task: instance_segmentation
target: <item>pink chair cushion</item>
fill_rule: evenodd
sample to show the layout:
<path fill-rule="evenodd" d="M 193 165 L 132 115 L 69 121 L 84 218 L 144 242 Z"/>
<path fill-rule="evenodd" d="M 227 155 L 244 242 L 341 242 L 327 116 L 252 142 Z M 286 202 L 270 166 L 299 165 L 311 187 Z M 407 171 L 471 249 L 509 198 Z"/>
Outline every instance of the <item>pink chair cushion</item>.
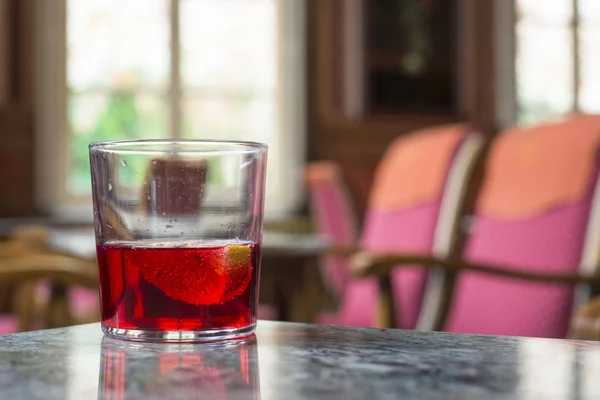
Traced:
<path fill-rule="evenodd" d="M 324 313 L 317 317 L 317 323 L 333 325 L 342 325 L 364 327 L 370 327 L 375 326 L 378 295 L 378 282 L 374 279 L 363 279 L 359 280 L 354 280 L 350 281 L 346 288 L 338 313 Z"/>
<path fill-rule="evenodd" d="M 456 153 L 469 131 L 465 125 L 448 125 L 421 130 L 398 139 L 391 145 L 378 169 L 370 198 L 361 240 L 361 248 L 370 251 L 392 251 L 431 254 L 439 212 L 447 178 Z M 337 316 L 321 315 L 320 321 L 345 325 L 372 326 L 376 320 L 378 285 L 374 280 L 354 280 L 349 282 L 343 295 L 341 308 Z M 404 266 L 392 273 L 392 282 L 396 307 L 396 319 L 402 328 L 414 329 L 420 313 L 427 277 L 427 271 L 416 266 Z"/>
<path fill-rule="evenodd" d="M 17 318 L 14 316 L 10 314 L 3 314 L 5 315 L 0 315 L 0 334 L 6 334 L 15 333 L 19 331 Z"/>
<path fill-rule="evenodd" d="M 485 177 L 477 202 L 477 213 L 505 220 L 526 219 L 560 207 L 580 201 L 590 195 L 589 190 L 590 182 L 594 181 L 597 173 L 598 165 L 597 153 L 600 148 L 600 115 L 580 115 L 569 117 L 558 123 L 543 124 L 531 127 L 514 127 L 503 133 L 496 140 L 486 161 Z"/>
<path fill-rule="evenodd" d="M 276 320 L 277 318 L 277 312 L 275 308 L 271 306 L 267 305 L 262 305 L 261 303 L 258 308 L 257 315 L 258 319 L 265 320 Z"/>
<path fill-rule="evenodd" d="M 397 212 L 369 210 L 366 219 L 362 244 L 363 248 L 374 251 L 400 251 L 430 253 L 439 209 L 439 200 L 431 203 L 421 205 L 411 209 Z M 331 324 L 360 326 L 373 326 L 376 317 L 378 293 L 378 285 L 376 280 L 354 280 L 349 283 L 344 294 L 340 310 L 337 315 L 323 315 L 319 317 L 318 321 Z M 415 327 L 420 311 L 423 293 L 427 278 L 426 271 L 417 267 L 407 267 L 398 270 L 391 274 L 396 306 L 396 317 L 402 327 L 411 329 Z"/>
<path fill-rule="evenodd" d="M 470 129 L 462 124 L 435 126 L 422 129 L 400 137 L 391 143 L 377 168 L 369 199 L 369 207 L 387 211 L 405 210 L 434 200 L 442 196 L 444 192 L 449 171 L 456 155 L 456 151 L 469 133 Z"/>
<path fill-rule="evenodd" d="M 71 307 L 75 314 L 90 313 L 95 309 L 99 309 L 99 295 L 97 290 L 88 289 L 88 288 L 77 286 L 69 289 L 68 300 Z M 51 284 L 48 280 L 41 280 L 37 286 L 35 295 L 38 300 L 43 303 L 49 301 Z"/>
<path fill-rule="evenodd" d="M 88 312 L 93 309 L 99 307 L 97 291 L 78 287 L 77 287 L 70 290 L 69 295 L 70 304 L 72 304 L 76 313 Z M 0 315 L 0 334 L 7 334 L 19 332 L 19 325 L 16 316 L 9 314 Z M 46 302 L 50 294 L 49 285 L 46 281 L 40 283 L 37 287 L 35 295 L 40 302 Z"/>
<path fill-rule="evenodd" d="M 69 301 L 73 308 L 76 314 L 83 313 L 87 313 L 99 308 L 99 298 L 98 291 L 89 289 L 82 287 L 75 287 L 69 290 Z"/>
<path fill-rule="evenodd" d="M 394 212 L 386 211 L 370 210 L 367 216 L 362 244 L 364 249 L 372 251 L 392 251 L 430 254 L 433 242 L 440 205 L 440 199 L 407 210 Z M 414 329 L 419 316 L 425 286 L 427 279 L 427 271 L 416 266 L 404 266 L 392 273 L 392 284 L 394 292 L 394 300 L 396 304 L 396 316 L 401 328 Z"/>
<path fill-rule="evenodd" d="M 328 237 L 332 244 L 342 246 L 349 246 L 355 244 L 356 236 L 354 221 L 354 217 L 348 197 L 344 190 L 340 181 L 341 177 L 336 174 L 327 180 L 312 181 L 309 186 L 309 191 L 314 219 L 317 226 L 318 232 Z M 346 259 L 338 257 L 328 256 L 321 260 L 322 271 L 325 279 L 335 293 L 341 294 L 349 280 Z M 331 172 L 337 172 L 336 168 Z"/>
<path fill-rule="evenodd" d="M 562 338 L 566 336 L 569 316 L 571 312 L 573 289 L 565 286 L 534 283 L 473 273 L 463 273 L 458 280 L 453 304 L 446 328 L 451 332 Z M 477 218 L 473 235 L 467 245 L 466 252 L 468 260 L 497 264 L 524 270 L 552 272 L 574 272 L 578 269 L 589 208 L 589 199 L 525 220 L 503 221 L 481 216 Z"/>

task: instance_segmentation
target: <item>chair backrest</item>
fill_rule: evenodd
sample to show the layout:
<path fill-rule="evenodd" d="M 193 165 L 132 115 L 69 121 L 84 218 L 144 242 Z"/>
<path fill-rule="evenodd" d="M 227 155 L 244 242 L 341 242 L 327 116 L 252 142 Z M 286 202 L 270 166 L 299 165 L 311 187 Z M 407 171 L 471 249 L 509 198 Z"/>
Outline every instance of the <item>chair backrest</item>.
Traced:
<path fill-rule="evenodd" d="M 465 258 L 470 261 L 494 264 L 513 269 L 562 273 L 575 273 L 582 269 L 588 272 L 598 264 L 598 246 L 600 242 L 600 210 L 598 206 L 598 151 L 600 144 L 600 116 L 576 116 L 564 122 L 524 129 L 511 129 L 496 140 L 486 161 L 484 180 L 476 203 L 472 229 L 465 248 Z M 454 300 L 446 324 L 446 330 L 455 332 L 546 337 L 566 337 L 576 291 L 580 299 L 585 295 L 585 286 L 575 291 L 572 287 L 519 281 L 471 272 L 461 273 L 456 283 Z"/>
<path fill-rule="evenodd" d="M 345 184 L 340 168 L 335 162 L 327 161 L 309 163 L 306 169 L 306 179 L 312 216 L 318 232 L 328 238 L 334 246 L 352 246 L 356 244 L 357 234 L 357 221 L 351 198 Z M 320 261 L 323 275 L 325 281 L 336 295 L 341 295 L 350 277 L 345 257 L 327 256 Z"/>
<path fill-rule="evenodd" d="M 474 163 L 484 143 L 481 136 L 473 133 L 464 125 L 446 125 L 417 131 L 398 139 L 392 144 L 378 168 L 367 211 L 361 241 L 362 249 L 373 251 L 387 251 L 432 254 L 442 257 L 448 255 L 454 243 L 453 235 L 464 201 Z M 396 322 L 400 327 L 410 329 L 431 324 L 433 312 L 427 310 L 438 306 L 440 287 L 444 279 L 439 271 L 429 273 L 417 267 L 408 267 L 394 271 L 391 277 L 396 313 Z"/>

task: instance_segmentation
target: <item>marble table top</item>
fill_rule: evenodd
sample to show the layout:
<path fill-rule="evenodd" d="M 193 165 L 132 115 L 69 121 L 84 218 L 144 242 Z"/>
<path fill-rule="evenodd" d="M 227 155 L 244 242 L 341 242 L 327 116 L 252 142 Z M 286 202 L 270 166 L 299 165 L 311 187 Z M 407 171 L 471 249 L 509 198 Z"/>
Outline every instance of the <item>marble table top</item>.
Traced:
<path fill-rule="evenodd" d="M 518 338 L 334 327 L 260 321 L 256 335 L 245 341 L 210 344 L 163 345 L 123 342 L 103 337 L 98 323 L 69 328 L 0 336 L 0 399 L 350 399 L 600 399 L 600 343 Z"/>

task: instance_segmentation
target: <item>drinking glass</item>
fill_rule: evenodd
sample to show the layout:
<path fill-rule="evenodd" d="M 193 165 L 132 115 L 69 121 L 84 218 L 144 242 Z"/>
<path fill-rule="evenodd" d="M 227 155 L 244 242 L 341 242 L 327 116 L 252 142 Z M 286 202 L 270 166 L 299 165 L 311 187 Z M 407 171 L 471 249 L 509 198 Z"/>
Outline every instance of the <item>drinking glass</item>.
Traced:
<path fill-rule="evenodd" d="M 91 143 L 90 151 L 95 228 L 100 281 L 101 323 L 104 334 L 121 339 L 175 342 L 184 341 L 206 341 L 241 337 L 252 333 L 255 329 L 259 284 L 267 145 L 249 142 L 174 140 L 140 140 Z"/>

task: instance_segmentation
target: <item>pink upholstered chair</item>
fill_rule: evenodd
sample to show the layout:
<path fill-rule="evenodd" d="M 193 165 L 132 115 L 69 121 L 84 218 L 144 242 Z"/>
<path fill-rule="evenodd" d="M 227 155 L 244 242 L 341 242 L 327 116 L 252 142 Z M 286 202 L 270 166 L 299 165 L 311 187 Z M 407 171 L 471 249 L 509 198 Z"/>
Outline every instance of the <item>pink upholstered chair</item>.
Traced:
<path fill-rule="evenodd" d="M 348 247 L 355 246 L 357 237 L 357 226 L 356 215 L 351 197 L 345 184 L 341 170 L 335 162 L 327 161 L 310 163 L 306 169 L 306 179 L 312 217 L 317 232 L 327 238 L 333 246 Z M 320 260 L 323 279 L 325 283 L 335 296 L 341 297 L 350 278 L 350 274 L 347 265 L 347 259 L 341 256 L 327 255 Z"/>
<path fill-rule="evenodd" d="M 481 195 L 478 200 L 472 235 L 467 244 L 465 256 L 470 261 L 502 265 L 507 268 L 550 273 L 577 273 L 582 270 L 592 273 L 598 264 L 600 240 L 600 207 L 598 173 L 598 151 L 600 147 L 600 117 L 582 116 L 562 123 L 521 130 L 514 129 L 499 137 L 491 153 Z M 446 326 L 447 331 L 460 332 L 562 338 L 566 337 L 572 310 L 585 296 L 585 286 L 577 291 L 566 285 L 552 285 L 518 281 L 471 272 L 463 272 L 457 282 L 455 299 Z"/>
<path fill-rule="evenodd" d="M 483 144 L 483 139 L 463 125 L 450 125 L 421 130 L 401 137 L 392 144 L 378 167 L 367 210 L 360 245 L 361 249 L 372 251 L 405 251 L 446 256 L 453 246 L 453 233 L 456 227 L 456 220 L 464 203 L 471 171 Z M 394 298 L 396 320 L 399 327 L 412 328 L 433 324 L 433 314 L 428 310 L 430 303 L 437 304 L 435 297 L 439 295 L 443 281 L 443 272 L 437 271 L 430 273 L 417 267 L 412 267 L 393 272 L 390 283 Z M 379 320 L 378 279 L 355 279 L 348 284 L 344 293 L 340 310 L 334 318 L 324 318 L 320 322 L 362 326 L 380 326 L 388 324 Z"/>
<path fill-rule="evenodd" d="M 5 334 L 15 333 L 19 331 L 18 322 L 16 317 L 12 315 L 4 315 L 0 316 L 0 335 Z"/>
<path fill-rule="evenodd" d="M 417 260 L 425 265 L 446 268 L 458 273 L 452 304 L 444 329 L 451 332 L 563 338 L 567 335 L 572 310 L 589 296 L 589 283 L 599 284 L 600 278 L 592 275 L 600 261 L 600 185 L 598 179 L 598 151 L 600 147 L 600 116 L 577 116 L 563 122 L 526 129 L 513 129 L 499 136 L 493 145 L 486 163 L 483 184 L 477 200 L 470 233 L 464 251 L 463 260 Z M 415 258 L 404 255 L 375 255 L 364 267 L 375 275 L 393 271 L 399 263 L 415 262 Z"/>

